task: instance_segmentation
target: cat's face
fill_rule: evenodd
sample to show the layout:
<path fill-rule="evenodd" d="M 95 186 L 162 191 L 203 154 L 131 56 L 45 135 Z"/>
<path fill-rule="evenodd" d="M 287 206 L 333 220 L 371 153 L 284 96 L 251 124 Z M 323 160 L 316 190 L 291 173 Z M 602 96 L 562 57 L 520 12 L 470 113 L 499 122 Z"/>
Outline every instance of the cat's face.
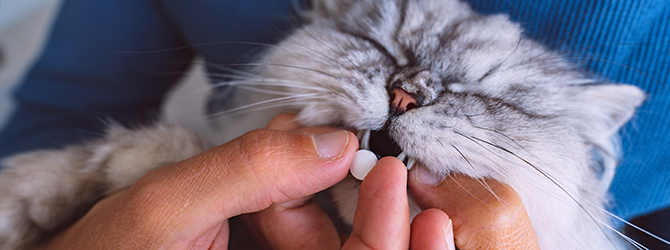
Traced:
<path fill-rule="evenodd" d="M 592 148 L 607 151 L 612 146 L 609 139 L 630 117 L 645 96 L 639 89 L 626 85 L 603 84 L 586 77 L 554 53 L 539 44 L 522 37 L 522 29 L 504 16 L 483 16 L 472 12 L 467 5 L 456 1 L 358 1 L 339 3 L 328 1 L 317 7 L 318 17 L 310 24 L 298 30 L 265 57 L 261 63 L 269 65 L 258 69 L 260 75 L 292 82 L 291 92 L 302 95 L 295 102 L 301 110 L 300 121 L 306 125 L 334 125 L 357 129 L 386 130 L 404 152 L 435 172 L 457 171 L 477 177 L 507 178 L 509 167 L 532 168 L 531 164 L 549 168 L 558 168 L 569 165 L 588 172 L 584 166 L 591 163 Z M 390 104 L 393 88 L 399 88 L 411 94 L 416 100 L 416 107 L 400 115 L 391 114 Z"/>

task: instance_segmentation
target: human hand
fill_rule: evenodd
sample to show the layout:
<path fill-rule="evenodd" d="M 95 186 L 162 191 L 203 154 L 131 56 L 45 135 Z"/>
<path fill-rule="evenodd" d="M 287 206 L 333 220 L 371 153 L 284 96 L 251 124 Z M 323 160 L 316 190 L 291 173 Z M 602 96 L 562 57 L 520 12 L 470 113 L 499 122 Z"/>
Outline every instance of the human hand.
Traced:
<path fill-rule="evenodd" d="M 437 208 L 447 213 L 453 222 L 453 227 L 456 247 L 461 250 L 478 249 L 540 249 L 531 223 L 522 201 L 516 192 L 510 187 L 494 180 L 478 180 L 459 175 L 447 177 L 444 181 L 439 182 L 422 167 L 415 167 L 409 174 L 409 185 L 412 196 L 422 209 L 431 208 Z"/>
<path fill-rule="evenodd" d="M 175 249 L 226 248 L 228 240 L 227 219 L 238 214 L 260 211 L 264 222 L 287 222 L 283 224 L 267 223 L 263 232 L 276 249 L 289 249 L 331 246 L 339 250 L 339 238 L 333 226 L 318 205 L 308 202 L 311 195 L 336 183 L 346 175 L 351 157 L 357 146 L 352 134 L 341 131 L 329 134 L 332 140 L 339 133 L 345 134 L 346 142 L 330 144 L 341 155 L 325 159 L 319 155 L 314 138 L 324 137 L 303 133 L 291 133 L 268 130 L 258 130 L 188 160 L 165 167 L 149 173 L 128 189 L 103 199 L 75 224 L 44 246 L 55 249 L 62 248 L 103 249 L 112 248 L 162 248 Z M 410 231 L 406 191 L 407 173 L 403 164 L 395 158 L 383 158 L 362 184 L 359 206 L 356 212 L 353 234 L 345 244 L 345 248 L 408 249 Z M 449 218 L 440 210 L 428 209 L 417 216 L 411 226 L 412 248 L 435 249 L 446 249 L 445 233 L 449 227 Z M 300 128 L 305 131 L 322 132 L 336 131 L 334 128 Z M 274 230 L 270 224 L 283 226 L 284 230 Z"/>
<path fill-rule="evenodd" d="M 328 218 L 318 205 L 309 202 L 309 196 L 340 181 L 346 176 L 351 158 L 358 145 L 353 134 L 327 127 L 300 128 L 318 135 L 302 132 L 283 132 L 275 130 L 258 130 L 184 161 L 160 168 L 147 174 L 127 189 L 101 200 L 84 217 L 41 247 L 49 249 L 107 249 L 114 248 L 143 249 L 226 249 L 228 242 L 228 218 L 245 213 L 257 212 L 265 226 L 261 227 L 268 239 L 286 240 L 284 245 L 272 245 L 277 248 L 328 248 L 339 249 L 341 245 L 338 235 Z M 405 167 L 396 158 L 383 159 L 363 184 L 354 232 L 344 247 L 358 250 L 372 245 L 379 249 L 407 249 L 409 238 L 409 225 Z M 399 220 L 387 220 L 389 215 Z"/>
<path fill-rule="evenodd" d="M 354 218 L 353 233 L 343 247 L 356 250 L 361 245 L 373 249 L 408 249 L 408 244 L 411 249 L 448 249 L 449 244 L 453 245 L 454 238 L 459 249 L 539 249 L 532 226 L 521 200 L 514 190 L 503 184 L 493 180 L 478 180 L 463 176 L 452 176 L 435 187 L 434 184 L 425 185 L 418 181 L 417 168 L 410 172 L 408 179 L 406 167 L 395 157 L 382 158 L 361 184 L 358 205 Z M 332 226 L 328 227 L 318 225 L 331 225 L 327 218 L 316 204 L 305 203 L 306 199 L 299 202 L 273 205 L 269 209 L 254 214 L 254 221 L 273 249 L 330 249 L 337 249 L 337 237 Z M 406 187 L 407 181 L 415 199 L 424 210 L 415 217 L 411 224 L 411 233 L 408 217 L 408 208 Z M 301 129 L 299 124 L 295 123 L 293 115 L 287 114 L 276 117 L 269 127 L 288 130 Z M 322 218 L 320 223 L 304 223 L 305 218 Z M 482 183 L 486 183 L 496 195 L 490 192 Z"/>
<path fill-rule="evenodd" d="M 344 244 L 343 249 L 407 249 L 410 244 L 410 232 L 409 209 L 407 197 L 407 169 L 397 158 L 387 157 L 381 159 L 361 184 L 358 205 L 354 218 L 353 231 Z M 305 197 L 293 201 L 273 205 L 263 211 L 251 214 L 246 218 L 268 248 L 275 249 L 341 249 L 340 237 L 329 218 L 317 204 Z M 421 249 L 447 249 L 446 233 L 449 220 L 445 213 L 436 209 L 422 212 L 411 224 L 412 246 L 431 246 Z M 272 120 L 267 128 L 286 130 L 298 130 L 319 133 L 334 129 L 329 127 L 304 128 L 296 122 L 294 114 L 283 114 Z"/>
<path fill-rule="evenodd" d="M 157 169 L 145 175 L 129 188 L 106 198 L 99 202 L 81 219 L 46 244 L 44 248 L 93 249 L 125 248 L 130 249 L 193 249 L 226 248 L 228 241 L 228 228 L 227 219 L 240 214 L 264 210 L 274 204 L 281 204 L 308 196 L 334 185 L 346 176 L 351 158 L 358 146 L 355 136 L 349 132 L 331 129 L 331 133 L 317 135 L 301 132 L 287 132 L 265 129 L 248 133 L 230 142 L 183 161 Z"/>

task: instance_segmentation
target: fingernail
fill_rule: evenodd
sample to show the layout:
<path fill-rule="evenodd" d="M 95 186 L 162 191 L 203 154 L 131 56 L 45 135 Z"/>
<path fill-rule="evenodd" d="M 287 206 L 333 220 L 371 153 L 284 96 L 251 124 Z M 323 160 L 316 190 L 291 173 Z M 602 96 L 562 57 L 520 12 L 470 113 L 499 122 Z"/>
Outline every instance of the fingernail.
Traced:
<path fill-rule="evenodd" d="M 432 186 L 437 186 L 442 180 L 441 176 L 435 174 L 429 171 L 429 170 L 422 166 L 417 166 L 415 171 L 417 171 L 416 173 L 416 177 L 417 181 L 425 185 Z"/>
<path fill-rule="evenodd" d="M 341 130 L 341 131 L 332 132 L 324 134 L 320 134 L 314 135 L 315 143 L 318 154 L 322 157 L 328 159 L 332 159 L 340 156 L 343 152 L 347 145 L 349 140 L 349 134 L 345 131 Z"/>
<path fill-rule="evenodd" d="M 444 234 L 448 250 L 456 250 L 455 245 L 453 231 L 453 226 L 452 221 L 453 220 L 449 219 L 448 223 L 445 229 L 444 230 Z"/>

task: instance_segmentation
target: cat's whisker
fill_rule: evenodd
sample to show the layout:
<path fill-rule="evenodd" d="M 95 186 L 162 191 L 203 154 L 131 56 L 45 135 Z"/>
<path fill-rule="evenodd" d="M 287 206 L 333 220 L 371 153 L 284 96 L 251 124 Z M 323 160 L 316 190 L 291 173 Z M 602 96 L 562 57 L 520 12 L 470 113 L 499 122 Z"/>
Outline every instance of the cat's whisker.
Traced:
<path fill-rule="evenodd" d="M 478 145 L 489 152 L 493 154 L 498 155 L 500 156 L 499 152 L 496 152 L 476 141 L 469 136 L 466 135 L 458 131 L 456 131 L 454 130 L 453 132 L 458 135 L 470 140 L 471 141 Z"/>
<path fill-rule="evenodd" d="M 290 53 L 313 57 L 315 55 L 307 54 L 298 50 L 292 50 L 276 44 L 263 43 L 259 42 L 232 41 L 222 41 L 220 42 L 214 42 L 195 44 L 184 46 L 166 49 L 157 50 L 135 51 L 120 51 L 106 50 L 102 50 L 102 52 L 120 53 L 127 54 L 141 54 L 162 53 L 180 50 L 187 49 L 202 47 L 206 46 L 223 45 L 233 44 L 263 46 L 263 47 L 274 48 L 280 49 Z M 327 64 L 333 65 L 331 62 L 335 62 L 332 58 L 325 58 L 331 60 L 330 62 L 321 61 Z"/>
<path fill-rule="evenodd" d="M 249 66 L 270 67 L 283 67 L 287 68 L 303 70 L 312 72 L 320 74 L 326 76 L 330 77 L 339 81 L 343 81 L 340 77 L 330 74 L 320 70 L 308 68 L 300 66 L 292 65 L 279 64 L 269 63 L 242 63 L 220 64 L 213 64 L 209 63 L 207 65 L 233 66 Z"/>
<path fill-rule="evenodd" d="M 312 80 L 311 82 L 328 90 L 332 93 L 330 94 L 337 94 L 344 97 L 350 99 L 348 100 L 353 100 L 353 96 L 341 88 L 338 89 L 333 86 L 328 85 L 320 82 L 318 81 Z M 340 82 L 342 82 L 341 79 Z"/>
<path fill-rule="evenodd" d="M 275 47 L 279 49 L 283 50 L 289 53 L 290 54 L 296 54 L 301 55 L 315 59 L 318 61 L 327 65 L 334 66 L 339 66 L 336 60 L 326 55 L 312 50 L 312 52 L 316 52 L 316 56 L 321 56 L 322 58 L 317 57 L 316 58 L 314 54 L 309 54 L 298 50 L 292 49 L 287 48 L 279 45 L 275 45 L 265 44 L 258 43 L 257 45 L 265 46 L 270 47 Z M 323 60 L 326 59 L 328 60 Z"/>
<path fill-rule="evenodd" d="M 231 76 L 238 75 L 236 76 L 253 78 L 262 77 L 261 75 L 252 73 L 252 72 L 247 71 L 238 69 L 232 67 L 228 67 L 224 65 L 218 64 L 205 64 L 208 66 L 217 69 L 227 72 L 231 73 Z"/>
<path fill-rule="evenodd" d="M 309 98 L 320 98 L 326 95 L 319 93 L 311 93 L 307 94 L 301 94 L 295 95 L 276 98 L 265 100 L 250 104 L 245 105 L 232 109 L 216 113 L 206 116 L 206 118 L 215 117 L 232 113 L 242 110 L 266 104 L 271 104 L 284 101 L 290 103 L 291 101 L 308 99 Z"/>
<path fill-rule="evenodd" d="M 209 115 L 204 118 L 210 118 L 215 117 L 220 119 L 224 118 L 233 117 L 231 116 L 246 114 L 266 110 L 276 108 L 286 107 L 290 107 L 300 105 L 306 105 L 311 104 L 314 102 L 304 101 L 299 101 L 289 100 L 291 101 L 286 101 L 269 104 L 264 105 L 256 107 L 250 107 L 246 109 L 228 113 L 222 112 L 213 115 Z M 203 119 L 202 117 L 196 119 Z M 196 120 L 195 118 L 191 120 Z"/>
<path fill-rule="evenodd" d="M 306 33 L 309 37 L 318 42 L 330 50 L 334 52 L 339 54 L 339 52 L 330 46 L 319 39 L 318 39 L 313 35 L 305 29 L 303 27 L 299 27 L 299 29 Z M 358 70 L 362 72 L 363 70 L 356 64 L 348 58 L 345 58 L 348 62 Z M 289 11 L 289 14 L 292 18 L 295 23 L 299 25 L 300 24 L 293 14 Z M 284 5 L 288 8 L 288 7 L 284 1 Z"/>
<path fill-rule="evenodd" d="M 321 53 L 314 51 L 316 54 L 316 56 L 320 56 L 323 58 L 314 57 L 315 55 L 313 54 L 309 54 L 299 50 L 286 48 L 286 47 L 275 44 L 271 44 L 255 42 L 227 42 L 225 43 L 232 44 L 239 44 L 252 45 L 261 46 L 280 49 L 291 54 L 303 55 L 304 56 L 310 57 L 313 59 L 317 59 L 318 61 L 328 65 L 335 66 L 336 66 L 336 60 Z M 328 60 L 323 60 L 326 59 Z"/>
<path fill-rule="evenodd" d="M 650 232 L 631 223 L 617 216 L 610 212 L 605 209 L 602 209 L 605 213 L 619 221 L 631 227 L 644 233 L 645 234 L 658 240 L 669 246 L 670 246 L 670 241 L 669 241 L 658 236 Z"/>
<path fill-rule="evenodd" d="M 242 89 L 254 92 L 267 94 L 276 95 L 281 95 L 288 96 L 296 94 L 294 93 L 283 91 L 278 91 L 260 88 L 250 86 L 246 85 L 232 85 L 235 87 L 239 89 Z"/>
<path fill-rule="evenodd" d="M 449 173 L 448 177 L 452 180 L 467 193 L 472 197 L 476 199 L 482 203 L 486 203 L 485 202 L 471 192 L 466 188 L 459 182 L 450 174 Z"/>
<path fill-rule="evenodd" d="M 243 64 L 216 64 L 206 63 L 207 66 L 240 75 L 241 76 L 248 76 L 251 78 L 267 78 L 267 77 L 241 70 L 236 69 L 228 66 L 269 66 L 288 67 L 296 69 L 302 69 L 314 72 L 323 74 L 331 77 L 335 79 L 341 83 L 345 83 L 342 79 L 336 76 L 320 71 L 312 69 L 299 67 L 290 65 L 270 65 L 257 63 Z M 311 82 L 318 85 L 342 96 L 352 99 L 353 97 L 349 94 L 341 90 L 335 89 L 331 86 L 322 83 L 314 80 Z M 285 80 L 284 78 L 280 80 Z M 293 87 L 292 85 L 288 87 Z M 301 83 L 305 85 L 307 84 Z"/>
<path fill-rule="evenodd" d="M 511 137 L 497 130 L 473 125 L 473 128 L 489 131 L 501 135 L 513 143 L 519 148 L 523 149 L 524 147 Z"/>
<path fill-rule="evenodd" d="M 635 229 L 661 242 L 669 246 L 670 246 L 670 241 L 660 237 L 636 225 L 631 223 L 624 219 L 614 214 L 606 209 L 601 208 L 598 206 L 593 206 L 595 207 L 599 210 L 618 221 L 627 225 L 634 229 Z M 610 228 L 610 229 L 618 234 L 623 237 L 627 237 L 614 228 Z M 585 201 L 592 205 L 598 205 L 594 203 L 589 201 Z M 601 223 L 605 225 L 609 225 L 608 223 L 602 222 Z M 632 244 L 638 243 L 633 240 Z"/>
<path fill-rule="evenodd" d="M 478 141 L 486 144 L 493 147 L 501 150 L 506 153 L 511 155 L 525 163 L 527 165 L 529 165 L 534 169 L 540 173 L 546 178 L 553 182 L 557 186 L 565 193 L 571 196 L 574 201 L 577 202 L 563 187 L 561 183 L 556 180 L 550 175 L 541 169 L 529 162 L 525 159 L 519 156 L 515 153 L 511 151 L 506 148 L 488 141 L 479 138 L 474 136 L 469 136 L 457 131 L 454 131 L 456 134 L 466 138 L 472 141 L 481 146 L 484 146 L 476 141 Z M 489 152 L 494 152 L 492 151 L 489 150 Z"/>
<path fill-rule="evenodd" d="M 334 62 L 337 62 L 334 59 L 322 53 L 300 43 L 296 41 L 289 36 L 276 26 L 268 17 L 256 2 L 252 0 L 254 4 L 264 17 L 274 28 L 288 40 L 293 42 L 308 50 Z M 332 77 L 340 82 L 345 83 L 342 79 L 331 74 L 318 70 L 305 68 L 297 66 L 288 65 L 268 64 L 258 64 L 254 65 L 247 65 L 250 66 L 276 66 L 293 68 L 306 70 Z M 340 94 L 346 96 L 345 92 L 339 91 L 334 91 Z M 360 69 L 357 65 L 350 61 L 356 68 L 360 70 Z M 312 35 L 310 33 L 306 32 L 307 34 Z M 323 43 L 322 40 L 318 42 Z M 326 45 L 328 48 L 333 49 L 331 48 Z M 230 66 L 235 66 L 234 64 Z M 331 63 L 327 63 L 331 65 Z"/>
<path fill-rule="evenodd" d="M 640 250 L 648 250 L 650 249 L 646 247 L 638 242 L 634 240 L 628 236 L 620 232 L 612 227 L 608 225 L 608 223 L 601 221 L 599 221 L 599 223 L 612 231 L 617 235 L 622 238 L 626 241 L 632 245 L 636 248 Z"/>
<path fill-rule="evenodd" d="M 669 246 L 670 246 L 670 241 L 669 241 L 658 236 L 631 223 L 623 219 L 607 210 L 602 208 L 598 206 L 592 202 L 586 201 L 588 203 L 592 205 L 596 205 L 597 206 L 593 206 L 602 212 L 603 212 L 614 219 L 627 225 L 653 238 Z M 608 222 L 598 221 L 603 225 L 637 248 L 638 249 L 649 249 L 618 230 L 610 226 Z"/>
<path fill-rule="evenodd" d="M 590 220 L 594 222 L 597 227 L 602 233 L 606 238 L 607 236 L 601 225 L 585 207 L 569 192 L 561 185 L 557 179 L 553 177 L 548 173 L 531 163 L 522 157 L 511 151 L 506 148 L 485 140 L 479 138 L 474 136 L 468 136 L 456 131 L 453 132 L 460 135 L 472 141 L 479 141 L 486 144 L 503 151 L 515 157 L 534 169 L 551 182 L 570 198 L 590 219 Z M 616 248 L 611 240 L 607 242 L 609 242 L 611 246 L 615 249 Z"/>
<path fill-rule="evenodd" d="M 238 73 L 229 74 L 217 73 L 210 74 L 210 76 L 219 78 L 224 79 L 231 79 L 234 81 L 223 81 L 213 85 L 216 87 L 221 84 L 225 85 L 225 83 L 229 82 L 238 81 L 245 82 L 243 81 L 254 82 L 265 82 L 269 81 L 276 82 L 283 82 L 299 84 L 304 84 L 303 82 L 299 81 L 271 77 L 254 74 L 248 72 L 244 72 L 244 74 Z"/>
<path fill-rule="evenodd" d="M 488 184 L 479 179 L 476 179 L 480 184 L 496 198 L 499 202 L 503 204 L 508 204 L 502 200 L 493 190 Z M 451 145 L 460 155 L 468 164 L 472 169 L 475 169 L 475 167 L 473 166 L 468 158 L 454 145 Z"/>
<path fill-rule="evenodd" d="M 490 149 L 478 142 L 473 140 L 467 136 L 457 131 L 454 131 L 456 134 L 464 137 L 470 140 L 477 145 L 491 153 L 494 154 L 498 155 L 498 152 L 496 152 Z M 506 178 L 510 178 L 511 177 L 507 174 L 495 168 L 490 169 L 499 175 Z M 474 166 L 470 163 L 468 159 L 464 157 L 464 156 L 454 145 L 450 145 L 455 148 L 460 155 L 465 158 L 467 162 L 474 170 Z M 510 189 L 512 188 L 507 187 Z"/>
<path fill-rule="evenodd" d="M 294 43 L 299 45 L 307 50 L 322 56 L 334 62 L 336 62 L 334 59 L 322 53 L 307 46 L 296 41 L 290 36 L 280 29 L 274 24 L 260 7 L 254 0 L 252 0 L 252 1 L 259 11 L 272 26 L 281 34 L 288 40 Z"/>
<path fill-rule="evenodd" d="M 473 138 L 476 138 L 464 134 L 460 132 L 456 131 L 454 131 L 454 133 L 467 139 L 486 150 L 493 154 L 498 154 L 497 152 L 493 151 Z M 546 192 L 547 194 L 552 196 L 555 197 L 557 201 L 559 201 L 563 202 L 564 201 L 560 197 L 556 196 L 551 192 Z M 508 176 L 497 169 L 493 168 L 491 170 L 497 173 L 502 176 L 507 176 L 508 179 L 510 177 Z M 561 185 L 559 184 L 553 183 L 557 186 L 567 193 L 567 191 L 563 189 Z M 544 171 L 539 170 L 536 168 L 534 169 L 540 172 L 540 173 L 544 173 Z M 510 187 L 506 187 L 509 189 L 513 191 L 515 191 Z M 500 149 L 504 148 L 500 146 L 499 147 L 495 147 Z M 491 145 L 493 143 L 487 143 L 487 144 Z"/>
<path fill-rule="evenodd" d="M 235 113 L 234 115 L 239 114 L 251 113 L 253 112 L 275 108 L 284 107 L 293 107 L 303 105 L 307 105 L 312 104 L 315 102 L 308 100 L 302 100 L 294 101 L 296 100 L 293 100 L 289 101 L 279 102 L 272 104 L 265 105 L 263 106 L 250 108 L 246 110 L 242 110 Z"/>
<path fill-rule="evenodd" d="M 320 92 L 324 93 L 329 91 L 329 89 L 318 87 L 310 86 L 302 84 L 296 84 L 292 82 L 288 81 L 287 82 L 277 81 L 275 82 L 274 80 L 270 81 L 252 80 L 248 81 L 242 80 L 237 81 L 225 82 L 217 84 L 216 83 L 216 87 L 227 86 L 237 87 L 252 86 L 257 86 L 280 87 L 285 87 L 295 89 L 300 89 L 311 90 L 316 92 Z M 287 92 L 285 93 L 295 94 L 295 92 Z"/>
<path fill-rule="evenodd" d="M 323 71 L 293 65 L 275 64 L 250 63 L 249 63 L 243 64 L 217 64 L 223 66 L 265 66 L 288 67 L 287 68 L 303 70 L 318 73 L 332 78 L 344 84 L 345 83 L 341 78 L 325 72 Z M 347 97 L 352 97 L 348 94 L 346 92 L 335 89 L 331 86 L 321 83 L 317 81 L 311 81 L 314 83 L 327 89 L 333 92 L 341 95 Z"/>
<path fill-rule="evenodd" d="M 311 86 L 304 82 L 285 79 L 275 78 L 270 77 L 251 73 L 246 71 L 238 70 L 228 67 L 221 65 L 212 65 L 212 67 L 217 67 L 220 69 L 228 71 L 234 74 L 212 74 L 215 76 L 227 77 L 229 78 L 246 80 L 271 83 L 274 82 L 279 82 L 286 83 L 285 85 L 275 84 L 273 85 L 295 88 L 309 89 L 322 91 L 327 90 L 337 93 L 341 93 L 341 91 L 336 90 L 326 85 L 316 81 L 311 82 L 322 87 Z M 226 86 L 234 84 L 238 81 L 225 81 L 214 85 L 213 87 Z M 263 81 L 266 79 L 270 79 L 270 81 Z M 243 80 L 238 82 L 244 82 Z"/>

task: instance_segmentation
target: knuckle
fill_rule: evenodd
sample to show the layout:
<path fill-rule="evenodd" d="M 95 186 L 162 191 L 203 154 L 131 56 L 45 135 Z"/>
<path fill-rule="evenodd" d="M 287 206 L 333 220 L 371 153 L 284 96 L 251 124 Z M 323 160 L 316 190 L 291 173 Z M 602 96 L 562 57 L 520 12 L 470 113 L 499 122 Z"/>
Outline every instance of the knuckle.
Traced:
<path fill-rule="evenodd" d="M 262 178 L 275 173 L 278 168 L 282 163 L 284 151 L 281 145 L 284 144 L 284 139 L 279 137 L 275 131 L 264 129 L 257 129 L 249 132 L 240 137 L 239 145 L 240 149 L 236 156 L 248 171 L 257 178 Z"/>
<path fill-rule="evenodd" d="M 265 129 L 258 129 L 246 133 L 239 138 L 240 154 L 248 159 L 255 159 L 260 156 L 264 157 L 268 155 L 272 141 L 274 136 L 272 131 Z"/>

